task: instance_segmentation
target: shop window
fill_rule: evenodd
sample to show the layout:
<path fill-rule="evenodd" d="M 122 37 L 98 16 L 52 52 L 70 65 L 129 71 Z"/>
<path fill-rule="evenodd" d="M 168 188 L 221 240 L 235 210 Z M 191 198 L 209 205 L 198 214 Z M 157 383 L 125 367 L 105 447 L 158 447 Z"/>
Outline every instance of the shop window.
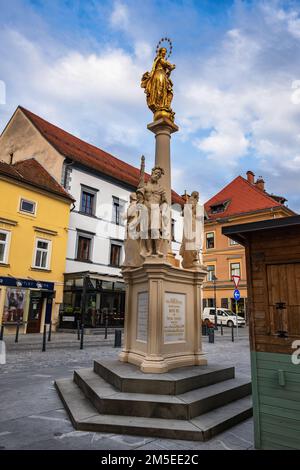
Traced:
<path fill-rule="evenodd" d="M 123 221 L 122 217 L 124 210 L 125 205 L 125 201 L 120 200 L 118 197 L 114 197 L 113 195 L 113 207 L 112 222 L 118 225 L 123 225 Z"/>
<path fill-rule="evenodd" d="M 211 232 L 206 234 L 206 249 L 213 249 L 215 246 L 215 239 L 214 232 Z"/>
<path fill-rule="evenodd" d="M 221 308 L 223 308 L 228 309 L 229 307 L 229 303 L 228 298 L 221 298 Z"/>
<path fill-rule="evenodd" d="M 241 274 L 240 263 L 232 263 L 230 264 L 231 280 L 233 276 L 240 276 Z"/>
<path fill-rule="evenodd" d="M 214 307 L 215 301 L 214 303 L 214 298 L 208 298 L 207 301 L 207 307 Z"/>
<path fill-rule="evenodd" d="M 25 213 L 35 215 L 36 207 L 36 203 L 32 201 L 31 201 L 21 198 L 20 203 L 20 211 Z"/>
<path fill-rule="evenodd" d="M 121 251 L 122 247 L 120 244 L 112 243 L 111 242 L 110 259 L 110 265 L 118 267 L 120 266 L 121 258 Z"/>
<path fill-rule="evenodd" d="M 34 258 L 34 265 L 33 267 L 41 269 L 49 269 L 50 261 L 50 255 L 51 243 L 49 240 L 41 239 L 37 239 L 36 242 Z"/>
<path fill-rule="evenodd" d="M 208 271 L 207 276 L 207 281 L 209 281 L 210 282 L 214 280 L 215 274 L 215 265 L 208 265 L 207 268 Z"/>
<path fill-rule="evenodd" d="M 92 238 L 87 236 L 82 235 L 78 235 L 77 252 L 77 260 L 84 261 L 90 261 L 91 255 L 91 250 Z"/>
<path fill-rule="evenodd" d="M 7 263 L 9 247 L 10 236 L 10 232 L 2 230 L 0 230 L 0 263 Z"/>

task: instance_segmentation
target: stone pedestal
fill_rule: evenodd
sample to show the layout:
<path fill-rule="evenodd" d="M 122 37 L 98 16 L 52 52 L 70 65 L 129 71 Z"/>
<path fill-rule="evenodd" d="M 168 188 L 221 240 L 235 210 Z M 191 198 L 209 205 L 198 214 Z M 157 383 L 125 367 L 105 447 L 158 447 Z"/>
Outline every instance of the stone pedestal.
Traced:
<path fill-rule="evenodd" d="M 146 260 L 142 267 L 122 271 L 127 286 L 126 299 L 125 330 L 124 337 L 125 343 L 124 348 L 119 357 L 120 361 L 132 363 L 139 366 L 141 371 L 148 373 L 163 373 L 178 367 L 194 365 L 206 365 L 207 362 L 202 352 L 201 341 L 201 286 L 206 273 L 205 269 L 191 270 L 184 270 L 173 266 L 165 261 L 153 257 Z"/>

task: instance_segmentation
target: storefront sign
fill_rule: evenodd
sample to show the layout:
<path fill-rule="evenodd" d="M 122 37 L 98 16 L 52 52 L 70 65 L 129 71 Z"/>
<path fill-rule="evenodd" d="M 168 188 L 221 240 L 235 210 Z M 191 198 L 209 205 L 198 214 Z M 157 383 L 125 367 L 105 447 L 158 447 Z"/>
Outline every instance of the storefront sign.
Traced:
<path fill-rule="evenodd" d="M 165 293 L 164 306 L 164 343 L 185 342 L 185 330 L 186 294 L 171 293 L 169 292 Z"/>
<path fill-rule="evenodd" d="M 36 289 L 40 289 L 53 291 L 54 287 L 54 283 L 52 282 L 34 281 L 36 280 L 21 279 L 10 277 L 0 277 L 0 286 L 5 286 L 23 288 Z"/>
<path fill-rule="evenodd" d="M 73 322 L 75 321 L 75 317 L 73 316 L 63 316 L 62 319 L 62 321 L 67 322 Z"/>
<path fill-rule="evenodd" d="M 137 339 L 138 341 L 147 342 L 148 330 L 148 292 L 140 292 L 139 294 L 138 292 L 137 307 Z"/>

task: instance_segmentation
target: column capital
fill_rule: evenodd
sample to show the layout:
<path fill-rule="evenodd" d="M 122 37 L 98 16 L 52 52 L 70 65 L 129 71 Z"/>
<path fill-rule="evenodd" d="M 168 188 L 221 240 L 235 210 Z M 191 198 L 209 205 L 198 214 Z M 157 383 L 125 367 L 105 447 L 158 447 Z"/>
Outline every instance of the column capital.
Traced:
<path fill-rule="evenodd" d="M 178 131 L 179 127 L 173 122 L 167 118 L 161 118 L 161 119 L 154 121 L 146 126 L 152 133 L 156 134 L 162 131 L 166 131 L 170 134 L 171 134 Z"/>

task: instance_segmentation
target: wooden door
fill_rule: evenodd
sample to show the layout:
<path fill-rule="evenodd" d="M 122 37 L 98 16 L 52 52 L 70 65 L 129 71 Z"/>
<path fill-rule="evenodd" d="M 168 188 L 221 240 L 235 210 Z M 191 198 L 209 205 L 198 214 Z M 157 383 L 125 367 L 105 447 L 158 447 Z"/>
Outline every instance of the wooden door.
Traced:
<path fill-rule="evenodd" d="M 289 264 L 281 264 L 267 265 L 267 277 L 268 291 L 266 294 L 268 297 L 268 303 L 270 326 L 270 333 L 277 336 L 300 337 L 300 263 L 291 263 Z"/>
<path fill-rule="evenodd" d="M 30 302 L 29 307 L 28 318 L 27 333 L 39 333 L 40 331 L 42 312 L 44 298 L 42 297 L 40 292 L 35 293 L 33 291 L 30 296 Z"/>

